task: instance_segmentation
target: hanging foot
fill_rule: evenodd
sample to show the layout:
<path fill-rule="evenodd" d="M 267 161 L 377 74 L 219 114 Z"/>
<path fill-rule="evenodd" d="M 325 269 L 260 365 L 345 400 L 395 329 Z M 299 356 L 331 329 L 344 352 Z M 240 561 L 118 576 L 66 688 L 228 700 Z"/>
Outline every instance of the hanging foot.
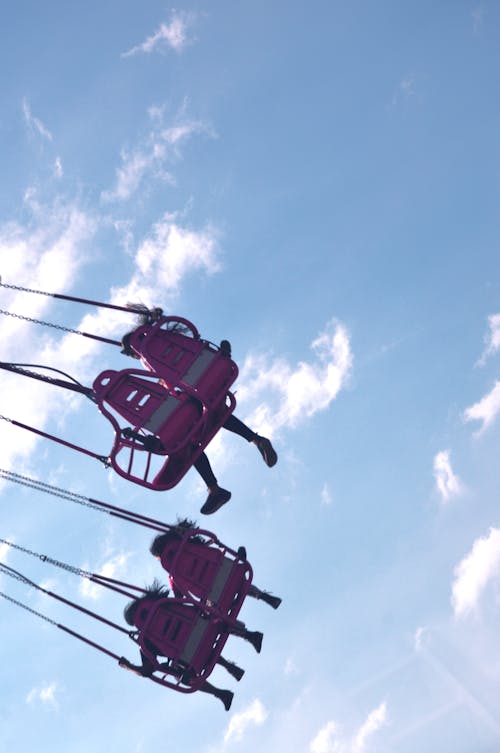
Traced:
<path fill-rule="evenodd" d="M 253 440 L 262 457 L 264 461 L 268 467 L 272 467 L 276 464 L 278 459 L 277 454 L 272 445 L 269 439 L 263 437 L 257 436 L 255 440 Z"/>
<path fill-rule="evenodd" d="M 221 507 L 231 499 L 231 493 L 227 490 L 223 489 L 218 486 L 216 486 L 209 489 L 209 494 L 203 506 L 201 507 L 200 512 L 206 515 L 215 513 Z"/>

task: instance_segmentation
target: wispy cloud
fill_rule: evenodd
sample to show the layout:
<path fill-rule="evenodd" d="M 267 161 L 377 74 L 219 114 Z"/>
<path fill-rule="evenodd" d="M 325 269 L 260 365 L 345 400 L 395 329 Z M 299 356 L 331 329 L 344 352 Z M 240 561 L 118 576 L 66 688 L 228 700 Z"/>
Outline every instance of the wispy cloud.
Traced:
<path fill-rule="evenodd" d="M 177 292 L 180 284 L 187 274 L 195 270 L 204 271 L 209 274 L 213 274 L 219 270 L 217 230 L 209 225 L 203 230 L 197 231 L 181 226 L 170 215 L 166 215 L 163 219 L 154 226 L 152 234 L 140 244 L 136 256 L 136 262 L 138 269 L 138 276 L 151 280 L 155 280 L 158 288 L 168 293 L 172 294 Z"/>
<path fill-rule="evenodd" d="M 399 102 L 407 100 L 415 96 L 415 77 L 411 75 L 402 78 L 399 82 L 395 92 L 394 93 L 392 99 L 392 105 L 394 106 L 398 104 Z"/>
<path fill-rule="evenodd" d="M 173 123 L 165 127 L 163 120 L 164 116 L 163 109 L 158 107 L 150 108 L 149 113 L 152 127 L 147 137 L 137 146 L 131 149 L 121 149 L 121 165 L 117 168 L 115 186 L 111 189 L 104 190 L 101 194 L 101 199 L 105 202 L 125 201 L 131 198 L 147 177 L 162 181 L 164 183 L 175 184 L 175 179 L 166 166 L 174 161 L 179 159 L 181 155 L 181 148 L 193 135 L 201 133 L 214 135 L 209 126 L 201 121 L 187 117 L 185 113 L 185 103 L 174 118 Z"/>
<path fill-rule="evenodd" d="M 30 288 L 60 292 L 70 287 L 86 256 L 84 249 L 95 233 L 96 223 L 94 218 L 79 208 L 77 204 L 58 201 L 49 205 L 40 203 L 35 192 L 29 191 L 27 205 L 31 213 L 30 223 L 26 227 L 16 223 L 6 223 L 0 226 L 0 265 L 4 282 L 16 284 Z M 21 382 L 2 372 L 0 396 L 0 414 L 42 427 L 51 411 L 63 412 L 65 402 L 55 393 L 26 379 Z M 35 338 L 33 326 L 20 319 L 1 316 L 0 329 L 4 358 L 12 361 L 36 362 L 50 336 L 48 332 L 39 332 Z M 42 318 L 51 303 L 50 298 L 25 294 L 15 291 L 2 289 L 2 309 L 29 317 Z M 2 423 L 0 427 L 3 451 L 2 465 L 10 469 L 14 457 L 27 457 L 36 443 L 35 436 Z"/>
<path fill-rule="evenodd" d="M 56 710 L 59 708 L 59 703 L 56 697 L 56 693 L 58 690 L 58 685 L 55 681 L 50 683 L 35 687 L 30 690 L 26 697 L 26 703 L 31 704 L 37 702 L 39 702 L 44 705 L 52 708 Z"/>
<path fill-rule="evenodd" d="M 263 392 L 266 396 L 266 400 L 259 403 L 252 412 L 251 421 L 263 434 L 272 435 L 279 429 L 286 426 L 293 427 L 328 407 L 347 382 L 353 363 L 349 334 L 344 326 L 333 319 L 313 342 L 311 346 L 316 359 L 311 363 L 302 361 L 293 369 L 285 359 L 275 358 L 271 360 L 262 355 L 249 355 L 246 359 L 240 373 L 238 392 L 240 403 L 257 402 Z"/>
<path fill-rule="evenodd" d="M 366 719 L 351 737 L 346 737 L 342 732 L 338 724 L 332 720 L 328 721 L 318 732 L 310 743 L 309 748 L 312 753 L 363 753 L 368 747 L 369 739 L 382 727 L 388 723 L 387 712 L 387 705 L 385 701 L 369 713 Z"/>
<path fill-rule="evenodd" d="M 433 466 L 436 486 L 444 502 L 448 502 L 453 497 L 459 495 L 462 491 L 462 485 L 458 476 L 454 474 L 451 465 L 449 450 L 439 451 L 435 456 Z"/>
<path fill-rule="evenodd" d="M 264 723 L 268 715 L 267 711 L 262 703 L 259 699 L 255 699 L 246 709 L 241 712 L 235 713 L 231 718 L 224 734 L 224 743 L 226 744 L 232 741 L 241 741 L 249 726 L 259 726 Z"/>
<path fill-rule="evenodd" d="M 338 727 L 337 723 L 333 721 L 329 721 L 325 726 L 320 729 L 314 738 L 310 743 L 309 748 L 312 753 L 336 753 L 339 749 L 337 737 L 338 733 Z"/>
<path fill-rule="evenodd" d="M 138 54 L 149 54 L 155 52 L 163 52 L 167 49 L 171 49 L 178 53 L 182 52 L 189 41 L 187 33 L 189 27 L 193 22 L 195 15 L 183 12 L 174 11 L 172 11 L 169 23 L 161 23 L 159 28 L 151 35 L 146 38 L 143 42 L 122 53 L 121 57 L 126 58 L 134 56 Z"/>
<path fill-rule="evenodd" d="M 425 645 L 426 641 L 426 637 L 428 632 L 427 628 L 421 626 L 415 631 L 414 640 L 414 647 L 417 652 L 422 650 Z"/>
<path fill-rule="evenodd" d="M 321 493 L 321 504 L 327 506 L 331 505 L 332 501 L 332 495 L 330 489 L 330 488 L 327 482 L 325 482 L 322 488 Z"/>
<path fill-rule="evenodd" d="M 59 179 L 63 177 L 64 173 L 62 163 L 60 157 L 57 157 L 54 163 L 53 172 L 55 177 Z"/>
<path fill-rule="evenodd" d="M 283 671 L 286 676 L 291 676 L 299 674 L 299 669 L 293 656 L 289 656 L 286 660 Z"/>
<path fill-rule="evenodd" d="M 2 543 L 0 546 L 0 562 L 5 563 L 6 565 L 9 554 L 11 550 L 10 544 L 6 543 Z M 6 541 L 13 543 L 16 541 L 13 537 L 7 537 Z"/>
<path fill-rule="evenodd" d="M 481 434 L 494 422 L 500 411 L 500 380 L 497 380 L 492 390 L 488 393 L 478 402 L 466 409 L 464 413 L 464 419 L 466 422 L 475 421 L 481 421 L 482 425 L 476 434 Z"/>
<path fill-rule="evenodd" d="M 490 528 L 488 535 L 475 541 L 471 550 L 457 566 L 454 571 L 455 579 L 452 585 L 452 606 L 456 616 L 463 616 L 474 610 L 481 595 L 490 581 L 500 573 L 500 529 Z"/>
<path fill-rule="evenodd" d="M 484 19 L 484 7 L 480 5 L 472 10 L 471 15 L 472 16 L 473 28 L 474 33 L 479 33 L 483 27 Z"/>
<path fill-rule="evenodd" d="M 28 128 L 32 133 L 36 133 L 46 140 L 52 141 L 53 137 L 52 134 L 39 118 L 36 117 L 32 114 L 30 106 L 27 100 L 23 98 L 22 105 L 23 113 L 25 122 Z"/>
<path fill-rule="evenodd" d="M 488 358 L 500 350 L 500 313 L 499 313 L 488 316 L 489 331 L 485 338 L 485 349 L 481 357 L 478 362 L 478 365 L 482 366 Z"/>
<path fill-rule="evenodd" d="M 95 572 L 108 578 L 112 578 L 119 574 L 123 574 L 130 554 L 125 553 L 121 553 L 112 557 L 98 567 Z M 103 587 L 85 578 L 80 582 L 80 593 L 85 597 L 94 600 L 98 600 L 103 594 Z M 83 569 L 89 571 L 89 566 L 84 564 Z"/>
<path fill-rule="evenodd" d="M 355 735 L 352 742 L 352 753 L 362 753 L 366 749 L 369 738 L 379 730 L 383 726 L 387 723 L 387 706 L 385 702 L 383 702 L 375 709 L 370 712 L 367 718 Z"/>

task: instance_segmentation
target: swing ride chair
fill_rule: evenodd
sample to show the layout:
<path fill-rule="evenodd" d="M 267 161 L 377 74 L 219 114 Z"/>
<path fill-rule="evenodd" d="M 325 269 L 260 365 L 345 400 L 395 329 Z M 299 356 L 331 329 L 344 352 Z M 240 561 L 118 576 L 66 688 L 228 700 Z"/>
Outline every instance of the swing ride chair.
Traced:
<path fill-rule="evenodd" d="M 101 373 L 94 382 L 93 389 L 98 407 L 111 423 L 115 432 L 115 440 L 108 460 L 116 472 L 124 478 L 151 489 L 160 491 L 172 488 L 180 481 L 233 411 L 236 403 L 233 393 L 225 392 L 217 403 L 204 404 L 184 391 L 166 388 L 158 374 L 138 369 L 127 369 L 119 371 L 108 370 Z M 118 423 L 117 415 L 126 419 L 130 427 L 123 429 Z M 161 464 L 158 470 L 158 456 L 162 457 Z"/>
<path fill-rule="evenodd" d="M 200 688 L 212 672 L 221 654 L 229 634 L 228 627 L 223 621 L 203 612 L 199 606 L 184 598 L 165 597 L 139 609 L 138 631 L 130 633 L 131 638 L 137 642 L 141 650 L 153 664 L 160 677 L 154 675 L 150 678 L 158 683 L 184 693 L 192 693 Z M 150 640 L 162 655 L 168 657 L 171 669 L 159 666 L 163 663 L 147 646 Z M 141 619 L 141 611 L 144 615 Z"/>
<path fill-rule="evenodd" d="M 0 573 L 7 575 L 88 616 L 126 635 L 136 643 L 152 664 L 152 674 L 148 675 L 152 681 L 180 692 L 189 693 L 196 691 L 210 675 L 220 656 L 233 627 L 242 625 L 236 621 L 237 609 L 225 616 L 210 609 L 205 605 L 187 596 L 165 596 L 158 599 L 149 598 L 147 589 L 98 573 L 90 572 L 32 550 L 13 542 L 1 539 L 3 544 L 85 579 L 130 599 L 140 599 L 134 620 L 135 629 L 131 630 L 33 581 L 4 563 L 0 563 Z M 107 647 L 33 609 L 1 591 L 0 596 L 29 611 L 122 664 L 122 658 Z M 187 534 L 199 533 L 207 537 L 207 544 L 200 545 L 208 549 L 211 544 L 219 545 L 221 553 L 237 557 L 235 552 L 225 547 L 211 532 L 192 528 Z M 239 578 L 226 579 L 226 586 L 232 585 L 233 593 L 240 592 L 242 570 Z M 37 484 L 42 482 L 8 473 L 11 481 Z M 249 584 L 252 576 L 252 570 L 248 562 L 246 569 Z M 58 497 L 63 490 L 48 486 L 47 491 L 58 492 Z M 148 519 L 152 525 L 159 522 Z M 182 562 L 178 561 L 176 566 L 181 567 Z"/>
<path fill-rule="evenodd" d="M 241 559 L 235 551 L 225 546 L 209 531 L 197 529 L 189 529 L 181 539 L 174 539 L 166 543 L 161 556 L 162 566 L 169 572 L 171 585 L 188 597 L 202 604 L 211 614 L 227 621 L 235 621 L 252 582 L 253 571 L 249 562 Z M 202 543 L 189 541 L 194 534 L 204 536 L 206 540 Z"/>
<path fill-rule="evenodd" d="M 236 363 L 229 357 L 223 354 L 219 348 L 208 341 L 201 339 L 197 329 L 189 320 L 179 317 L 161 316 L 155 322 L 139 327 L 130 334 L 129 344 L 149 370 L 162 377 L 168 389 L 178 389 L 199 400 L 205 408 L 216 407 L 223 401 L 230 387 L 239 375 Z"/>
<path fill-rule="evenodd" d="M 132 333 L 151 360 L 152 370 L 125 369 L 120 371 L 106 370 L 97 376 L 92 389 L 59 378 L 43 376 L 14 364 L 0 363 L 0 368 L 12 371 L 81 393 L 93 400 L 112 425 L 115 433 L 112 449 L 107 458 L 11 419 L 11 423 L 99 459 L 126 479 L 150 489 L 160 491 L 172 488 L 181 480 L 234 410 L 237 401 L 228 388 L 236 378 L 238 371 L 236 364 L 208 341 L 201 340 L 195 326 L 187 320 L 177 317 L 161 317 L 156 321 L 139 328 Z M 87 333 L 69 330 L 116 345 L 121 343 Z M 191 336 L 169 328 L 172 322 L 174 327 L 180 324 Z M 118 417 L 127 419 L 129 426 L 121 428 Z"/>

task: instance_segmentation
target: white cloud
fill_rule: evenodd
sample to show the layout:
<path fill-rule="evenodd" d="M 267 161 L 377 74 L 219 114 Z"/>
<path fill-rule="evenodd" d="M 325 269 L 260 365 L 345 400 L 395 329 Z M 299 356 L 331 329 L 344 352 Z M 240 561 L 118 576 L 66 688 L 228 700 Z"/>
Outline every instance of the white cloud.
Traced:
<path fill-rule="evenodd" d="M 500 529 L 490 528 L 488 535 L 475 541 L 471 550 L 457 566 L 454 571 L 455 579 L 452 585 L 452 603 L 455 616 L 464 616 L 475 608 L 482 593 L 488 584 L 500 571 Z"/>
<path fill-rule="evenodd" d="M 485 338 L 485 349 L 477 365 L 482 365 L 486 362 L 487 358 L 491 356 L 500 350 L 500 313 L 499 313 L 488 316 L 489 331 Z"/>
<path fill-rule="evenodd" d="M 49 706 L 55 709 L 59 709 L 59 704 L 56 698 L 56 691 L 58 690 L 58 686 L 56 682 L 35 687 L 30 690 L 26 697 L 26 703 L 30 704 L 38 701 L 44 705 Z"/>
<path fill-rule="evenodd" d="M 6 223 L 0 227 L 0 266 L 4 283 L 20 285 L 29 288 L 59 292 L 71 286 L 86 256 L 84 250 L 96 227 L 96 221 L 73 203 L 56 202 L 49 206 L 40 204 L 34 191 L 29 193 L 29 207 L 32 214 L 29 228 L 15 223 Z M 2 372 L 0 376 L 0 414 L 42 427 L 51 411 L 63 412 L 67 401 L 43 385 Z M 36 362 L 52 332 L 16 318 L 1 316 L 0 321 L 0 335 L 5 359 L 12 361 Z M 29 317 L 41 319 L 52 302 L 50 298 L 2 288 L 2 309 Z M 33 435 L 1 422 L 0 433 L 3 449 L 2 466 L 12 468 L 13 457 L 28 456 L 37 441 Z"/>
<path fill-rule="evenodd" d="M 263 392 L 266 397 L 265 401 L 258 403 L 249 419 L 255 428 L 264 434 L 271 436 L 282 427 L 294 427 L 318 412 L 326 409 L 345 385 L 351 371 L 353 359 L 348 332 L 341 323 L 332 320 L 314 341 L 311 346 L 316 359 L 311 363 L 302 361 L 293 369 L 285 359 L 276 358 L 270 362 L 262 355 L 251 355 L 247 357 L 241 370 L 238 388 L 239 403 L 256 401 Z"/>
<path fill-rule="evenodd" d="M 337 737 L 338 727 L 334 721 L 329 721 L 324 727 L 320 729 L 315 737 L 311 742 L 309 746 L 311 753 L 335 753 L 338 749 L 338 742 L 334 739 Z"/>
<path fill-rule="evenodd" d="M 482 425 L 476 434 L 480 434 L 488 428 L 495 420 L 500 411 L 500 380 L 497 380 L 492 390 L 479 401 L 465 410 L 464 415 L 465 422 L 474 421 L 481 421 Z"/>
<path fill-rule="evenodd" d="M 473 29 L 474 33 L 478 33 L 482 28 L 484 21 L 484 10 L 483 6 L 475 7 L 471 13 L 473 24 Z"/>
<path fill-rule="evenodd" d="M 327 506 L 331 505 L 332 501 L 332 497 L 331 492 L 329 486 L 327 482 L 325 482 L 322 488 L 321 493 L 321 504 Z"/>
<path fill-rule="evenodd" d="M 350 739 L 341 734 L 339 726 L 335 721 L 331 720 L 323 727 L 319 731 L 310 743 L 309 748 L 312 753 L 363 753 L 368 747 L 369 739 L 383 726 L 387 724 L 387 707 L 386 702 L 382 702 L 379 706 L 370 712 L 363 723 Z"/>
<path fill-rule="evenodd" d="M 412 98 L 415 94 L 415 80 L 414 76 L 406 76 L 400 80 L 392 99 L 392 104 L 393 106 L 397 105 L 400 101 L 405 100 Z"/>
<path fill-rule="evenodd" d="M 294 657 L 287 657 L 284 668 L 284 673 L 286 676 L 290 676 L 299 674 L 299 669 L 297 665 Z"/>
<path fill-rule="evenodd" d="M 113 578 L 118 574 L 123 572 L 130 554 L 121 553 L 112 557 L 98 568 L 97 573 L 108 578 Z M 93 582 L 86 578 L 81 581 L 79 592 L 86 598 L 97 600 L 102 596 L 104 592 L 103 587 L 98 584 Z M 88 565 L 84 565 L 82 569 L 89 571 Z"/>
<path fill-rule="evenodd" d="M 462 485 L 458 476 L 454 474 L 451 465 L 449 449 L 437 453 L 434 458 L 434 475 L 437 488 L 444 502 L 449 501 L 452 497 L 456 496 L 462 492 Z"/>
<path fill-rule="evenodd" d="M 165 127 L 163 121 L 163 108 L 155 107 L 149 109 L 149 115 L 152 125 L 152 129 L 142 143 L 132 149 L 121 149 L 121 165 L 116 171 L 116 180 L 114 188 L 106 190 L 101 193 L 101 199 L 105 202 L 126 201 L 135 193 L 147 177 L 154 178 L 166 183 L 175 184 L 174 176 L 165 168 L 168 163 L 179 159 L 181 155 L 181 146 L 189 140 L 193 135 L 201 133 L 214 135 L 209 126 L 200 121 L 189 118 L 185 114 L 185 102 L 175 117 L 173 124 Z"/>
<path fill-rule="evenodd" d="M 136 257 L 136 263 L 138 270 L 137 278 L 141 277 L 156 281 L 158 288 L 171 294 L 178 290 L 181 281 L 189 272 L 197 269 L 212 274 L 219 270 L 217 232 L 213 227 L 209 226 L 201 231 L 194 231 L 181 226 L 167 214 L 162 220 L 154 225 L 152 234 L 141 243 L 138 249 Z"/>
<path fill-rule="evenodd" d="M 414 640 L 414 647 L 417 652 L 422 650 L 425 645 L 426 641 L 426 636 L 428 632 L 427 628 L 421 626 L 415 631 Z"/>
<path fill-rule="evenodd" d="M 23 98 L 22 106 L 25 122 L 30 131 L 38 133 L 44 140 L 52 141 L 53 138 L 51 133 L 38 117 L 37 119 L 32 113 L 30 106 L 27 100 Z"/>
<path fill-rule="evenodd" d="M 64 173 L 61 160 L 60 157 L 57 157 L 54 163 L 54 169 L 53 167 L 54 175 L 57 178 L 62 178 Z"/>
<path fill-rule="evenodd" d="M 262 726 L 268 715 L 267 711 L 259 699 L 255 699 L 244 711 L 235 714 L 231 717 L 224 736 L 224 744 L 233 741 L 240 741 L 243 737 L 248 727 L 252 725 Z"/>
<path fill-rule="evenodd" d="M 158 153 L 154 150 L 150 152 L 140 152 L 140 151 L 129 153 L 123 149 L 121 154 L 122 166 L 117 169 L 116 185 L 114 189 L 102 192 L 102 197 L 104 201 L 127 200 L 138 188 L 146 172 L 154 166 L 158 158 Z M 173 178 L 170 178 L 170 182 L 173 182 Z M 164 173 L 165 178 L 168 176 Z"/>
<path fill-rule="evenodd" d="M 140 53 L 149 54 L 156 51 L 162 52 L 167 48 L 173 49 L 175 52 L 180 53 L 188 43 L 187 31 L 195 16 L 191 14 L 172 11 L 170 23 L 161 23 L 159 29 L 149 36 L 140 44 L 133 47 L 121 55 L 122 58 L 130 57 Z"/>
<path fill-rule="evenodd" d="M 0 546 L 0 562 L 6 564 L 7 562 L 8 556 L 11 550 L 11 547 L 9 543 L 2 543 Z M 14 543 L 14 539 L 8 536 L 7 541 Z"/>
<path fill-rule="evenodd" d="M 366 720 L 355 735 L 352 744 L 352 753 L 361 753 L 365 750 L 368 739 L 382 727 L 387 723 L 387 707 L 385 702 L 383 702 L 375 709 L 370 712 Z"/>

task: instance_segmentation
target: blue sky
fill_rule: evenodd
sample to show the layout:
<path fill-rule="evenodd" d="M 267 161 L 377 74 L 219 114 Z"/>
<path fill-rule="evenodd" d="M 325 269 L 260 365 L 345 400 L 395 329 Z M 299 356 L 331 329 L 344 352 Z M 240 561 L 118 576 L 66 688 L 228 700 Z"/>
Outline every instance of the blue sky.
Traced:
<path fill-rule="evenodd" d="M 493 753 L 499 749 L 500 516 L 498 511 L 500 386 L 498 51 L 500 11 L 494 2 L 453 2 L 177 3 L 175 9 L 161 2 L 39 3 L 25 0 L 2 8 L 0 139 L 0 272 L 3 282 L 122 303 L 139 300 L 191 319 L 208 340 L 230 339 L 239 368 L 236 414 L 273 440 L 280 457 L 275 469 L 266 468 L 255 449 L 223 431 L 208 448 L 215 472 L 234 497 L 217 515 L 202 521 L 231 546 L 246 545 L 258 585 L 284 597 L 277 613 L 260 603 L 245 603 L 242 618 L 265 635 L 261 657 L 232 638 L 225 653 L 247 669 L 239 685 L 218 669 L 212 680 L 236 693 L 229 715 L 214 698 L 174 694 L 119 669 L 111 661 L 5 601 L 2 605 L 0 748 L 11 752 L 64 750 L 73 753 L 184 749 L 199 753 L 291 750 L 295 753 Z M 61 500 L 3 483 L 1 537 L 83 568 L 108 572 L 142 586 L 162 573 L 148 551 L 150 537 L 141 529 Z M 197 517 L 206 493 L 194 470 L 170 493 L 145 492 L 89 460 L 2 423 L 3 467 L 166 520 L 181 514 Z M 107 453 L 112 433 L 103 417 L 81 398 L 3 374 L 0 412 Z M 129 366 L 114 348 L 2 316 L 3 360 L 57 365 L 89 385 L 102 369 Z M 130 317 L 0 289 L 1 309 L 116 338 L 130 327 Z M 2 550 L 3 560 L 40 582 L 119 621 L 124 600 L 12 550 Z M 128 640 L 1 576 L 0 589 L 134 660 L 136 648 Z"/>

